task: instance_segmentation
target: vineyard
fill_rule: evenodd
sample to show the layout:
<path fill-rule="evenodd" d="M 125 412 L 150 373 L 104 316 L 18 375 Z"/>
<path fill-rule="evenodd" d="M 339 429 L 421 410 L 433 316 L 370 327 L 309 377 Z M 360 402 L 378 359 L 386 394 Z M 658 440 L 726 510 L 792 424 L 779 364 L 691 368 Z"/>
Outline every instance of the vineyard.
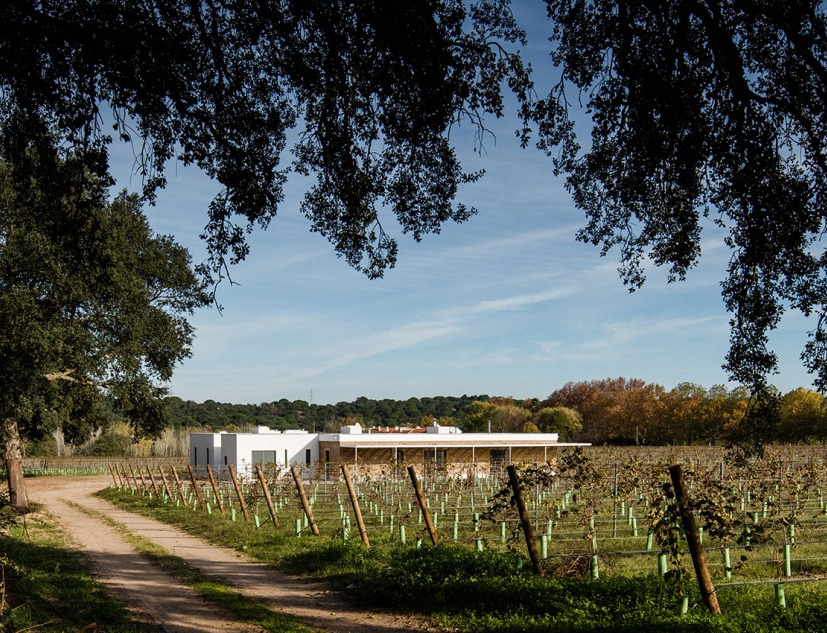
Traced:
<path fill-rule="evenodd" d="M 392 476 L 371 480 L 346 467 L 339 476 L 304 480 L 299 472 L 262 471 L 253 480 L 239 481 L 232 470 L 205 473 L 203 478 L 171 468 L 121 465 L 111 469 L 114 484 L 128 495 L 150 497 L 153 503 L 174 504 L 222 520 L 248 524 L 250 530 L 272 530 L 295 539 L 326 539 L 364 548 L 378 546 L 423 549 L 447 542 L 477 552 L 507 552 L 527 574 L 532 570 L 532 545 L 539 560 L 534 572 L 560 579 L 594 579 L 661 577 L 676 601 L 676 609 L 685 612 L 698 594 L 669 466 L 681 463 L 708 570 L 718 596 L 724 596 L 728 590 L 750 585 L 765 586 L 766 601 L 785 607 L 785 586 L 804 582 L 814 585 L 827 577 L 827 454 L 823 447 L 770 448 L 763 459 L 742 465 L 732 464 L 721 449 L 589 449 L 569 452 L 543 466 L 517 465 L 516 471 L 523 508 L 521 517 L 506 471 L 479 479 L 467 473 L 453 474 L 396 470 Z"/>

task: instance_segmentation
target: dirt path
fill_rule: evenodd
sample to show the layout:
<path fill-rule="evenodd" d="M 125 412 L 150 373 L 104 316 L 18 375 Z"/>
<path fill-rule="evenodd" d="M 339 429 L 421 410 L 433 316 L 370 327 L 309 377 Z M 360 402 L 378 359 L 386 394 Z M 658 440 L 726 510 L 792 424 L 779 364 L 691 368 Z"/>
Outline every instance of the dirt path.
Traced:
<path fill-rule="evenodd" d="M 123 524 L 132 532 L 156 543 L 206 573 L 242 591 L 245 595 L 265 601 L 271 609 L 297 616 L 311 626 L 334 633 L 403 633 L 432 630 L 427 624 L 416 618 L 354 608 L 338 593 L 330 591 L 324 584 L 281 574 L 260 564 L 244 559 L 233 551 L 210 545 L 166 524 L 118 509 L 91 494 L 107 486 L 109 482 L 106 477 L 43 477 L 27 480 L 30 499 L 43 505 L 67 531 L 90 560 L 97 576 L 138 616 L 172 633 L 252 632 L 252 628 L 232 622 L 227 615 L 201 600 L 193 591 L 145 560 L 113 530 L 103 522 L 92 519 L 67 503 L 72 502 Z"/>

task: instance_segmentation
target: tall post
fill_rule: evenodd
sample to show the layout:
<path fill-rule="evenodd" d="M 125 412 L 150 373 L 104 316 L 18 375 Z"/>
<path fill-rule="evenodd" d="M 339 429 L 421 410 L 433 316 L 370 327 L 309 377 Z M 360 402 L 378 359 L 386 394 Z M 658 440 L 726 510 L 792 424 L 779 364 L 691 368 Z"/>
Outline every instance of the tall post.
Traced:
<path fill-rule="evenodd" d="M 275 528 L 279 528 L 279 523 L 278 518 L 274 507 L 272 501 L 268 486 L 266 482 L 262 468 L 260 464 L 256 464 L 257 476 L 262 487 L 263 493 Z"/>
<path fill-rule="evenodd" d="M 171 500 L 174 499 L 170 488 L 165 474 L 161 465 L 159 465 L 159 470 L 164 488 L 168 498 Z"/>
<path fill-rule="evenodd" d="M 526 507 L 522 494 L 516 469 L 513 464 L 509 464 L 507 468 L 508 475 L 515 499 L 526 541 L 530 558 L 535 572 L 539 576 L 544 576 L 544 571 L 541 564 L 541 560 L 534 535 L 529 514 Z"/>
<path fill-rule="evenodd" d="M 300 475 L 295 466 L 291 466 L 291 473 L 295 482 L 303 509 L 307 517 L 309 525 L 313 534 L 318 537 L 320 533 L 311 508 L 302 484 Z"/>
<path fill-rule="evenodd" d="M 199 506 L 202 510 L 206 507 L 205 506 L 202 493 L 200 488 L 197 482 L 194 471 L 189 463 L 188 465 L 188 469 L 192 482 L 193 487 L 196 494 L 197 499 Z"/>
<path fill-rule="evenodd" d="M 357 524 L 363 544 L 369 548 L 370 544 L 358 501 L 346 464 L 342 462 L 341 469 L 352 504 Z"/>
<path fill-rule="evenodd" d="M 418 480 L 414 466 L 410 465 L 407 469 L 418 501 L 419 506 L 426 524 L 430 537 L 434 546 L 438 546 L 438 536 Z"/>
<path fill-rule="evenodd" d="M 126 485 L 132 489 L 136 488 L 135 482 L 130 483 L 129 479 L 129 475 L 126 470 L 125 466 L 122 463 L 119 467 L 120 472 L 124 481 L 125 481 Z"/>
<path fill-rule="evenodd" d="M 141 486 L 144 492 L 150 492 L 142 473 L 140 468 L 138 465 L 137 472 L 140 478 Z M 136 482 L 136 489 L 137 487 L 137 480 L 135 476 L 135 471 L 133 468 L 132 464 L 130 464 L 130 471 L 132 472 L 133 478 Z"/>
<path fill-rule="evenodd" d="M 250 521 L 249 513 L 245 502 L 243 496 L 242 491 L 236 476 L 234 469 L 232 465 L 228 465 L 228 469 L 242 510 L 245 521 L 248 522 Z"/>
<path fill-rule="evenodd" d="M 186 497 L 183 491 L 183 487 L 176 469 L 173 463 L 171 467 L 174 477 L 176 484 L 177 489 L 182 503 L 186 504 Z"/>
<path fill-rule="evenodd" d="M 220 490 L 215 479 L 214 474 L 209 464 L 205 467 L 207 468 L 208 475 L 220 513 L 223 514 L 224 512 L 223 502 L 221 498 Z"/>
<path fill-rule="evenodd" d="M 154 492 L 157 498 L 161 498 L 160 490 L 158 487 L 149 465 L 147 463 L 146 468 Z"/>
<path fill-rule="evenodd" d="M 720 608 L 706 561 L 696 521 L 691 507 L 681 466 L 675 465 L 669 468 L 670 475 L 675 491 L 677 501 L 687 539 L 687 543 L 692 557 L 702 599 L 710 612 L 714 614 L 722 613 Z"/>
<path fill-rule="evenodd" d="M 115 470 L 111 462 L 107 464 L 113 479 L 114 486 L 117 488 L 123 487 L 119 484 L 117 477 L 116 479 Z"/>

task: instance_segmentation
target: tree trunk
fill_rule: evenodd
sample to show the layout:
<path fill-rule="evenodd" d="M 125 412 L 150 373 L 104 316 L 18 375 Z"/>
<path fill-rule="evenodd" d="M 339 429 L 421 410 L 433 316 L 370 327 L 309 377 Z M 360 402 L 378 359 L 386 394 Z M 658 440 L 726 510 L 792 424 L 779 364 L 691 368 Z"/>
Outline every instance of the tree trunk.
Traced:
<path fill-rule="evenodd" d="M 5 461 L 8 479 L 9 499 L 11 507 L 19 511 L 27 511 L 29 506 L 23 472 L 22 461 L 22 448 L 17 419 L 11 416 L 4 421 L 5 449 Z"/>

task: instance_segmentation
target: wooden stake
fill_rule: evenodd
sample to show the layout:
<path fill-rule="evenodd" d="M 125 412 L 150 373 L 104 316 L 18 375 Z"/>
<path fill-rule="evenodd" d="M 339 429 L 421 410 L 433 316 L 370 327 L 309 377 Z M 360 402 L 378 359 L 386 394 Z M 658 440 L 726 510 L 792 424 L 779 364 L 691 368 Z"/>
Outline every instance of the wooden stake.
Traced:
<path fill-rule="evenodd" d="M 510 464 L 507 468 L 509 479 L 516 502 L 530 557 L 535 573 L 539 576 L 544 576 L 544 571 L 541 562 L 531 523 L 530 517 L 523 498 L 516 469 L 514 465 Z"/>
<path fill-rule="evenodd" d="M 279 523 L 278 518 L 272 502 L 271 496 L 265 479 L 261 465 L 257 463 L 256 467 L 257 475 L 263 491 L 263 493 L 275 528 L 279 528 Z"/>
<path fill-rule="evenodd" d="M 148 493 L 150 492 L 148 486 L 145 481 L 142 473 L 140 467 L 138 467 L 137 472 L 141 482 L 141 486 L 143 490 Z M 130 463 L 130 469 L 133 475 L 133 478 L 136 482 L 136 489 L 137 487 L 137 480 L 135 476 L 135 472 L 132 465 Z"/>
<path fill-rule="evenodd" d="M 369 548 L 370 544 L 358 501 L 346 464 L 342 462 L 341 469 L 352 504 L 361 538 L 364 545 Z"/>
<path fill-rule="evenodd" d="M 160 490 L 158 487 L 149 465 L 147 463 L 146 469 L 154 491 L 157 498 L 161 498 Z"/>
<path fill-rule="evenodd" d="M 163 470 L 162 466 L 159 465 L 159 470 L 162 480 L 164 488 L 166 492 L 167 496 L 171 501 L 173 498 L 167 479 Z"/>
<path fill-rule="evenodd" d="M 174 465 L 171 465 L 172 472 L 176 483 L 177 490 L 179 494 L 182 503 L 186 506 L 186 497 L 183 491 L 183 487 L 176 469 Z"/>
<path fill-rule="evenodd" d="M 123 467 L 123 464 L 119 464 L 121 465 L 115 467 L 118 469 L 118 476 L 121 477 L 126 485 L 132 488 L 132 484 L 129 483 L 129 476 L 126 471 L 126 468 Z"/>
<path fill-rule="evenodd" d="M 228 465 L 227 467 L 231 477 L 239 502 L 242 509 L 244 518 L 247 523 L 250 519 L 246 504 L 244 500 L 241 488 L 238 481 L 234 470 L 232 465 Z"/>
<path fill-rule="evenodd" d="M 115 471 L 111 463 L 112 462 L 108 463 L 108 467 L 112 476 L 114 485 L 117 489 L 121 487 L 115 475 Z"/>
<path fill-rule="evenodd" d="M 207 470 L 212 489 L 220 512 L 222 514 L 224 513 L 224 509 L 223 504 L 221 497 L 220 490 L 215 479 L 214 474 L 210 466 L 211 465 L 207 465 Z"/>
<path fill-rule="evenodd" d="M 202 509 L 206 508 L 201 490 L 197 482 L 194 471 L 189 463 L 188 465 L 188 469 L 196 495 L 199 506 Z"/>
<path fill-rule="evenodd" d="M 300 474 L 294 465 L 291 469 L 291 473 L 295 482 L 302 506 L 312 532 L 316 536 L 320 536 L 319 530 L 314 517 L 302 484 Z"/>
<path fill-rule="evenodd" d="M 721 612 L 715 591 L 705 559 L 705 554 L 701 542 L 696 520 L 692 511 L 681 466 L 675 465 L 669 468 L 670 475 L 672 480 L 688 544 L 699 585 L 701 596 L 709 611 L 714 614 L 720 614 Z"/>
<path fill-rule="evenodd" d="M 410 465 L 407 470 L 415 491 L 416 496 L 431 539 L 434 546 L 438 546 L 438 536 L 418 480 L 414 466 Z"/>

